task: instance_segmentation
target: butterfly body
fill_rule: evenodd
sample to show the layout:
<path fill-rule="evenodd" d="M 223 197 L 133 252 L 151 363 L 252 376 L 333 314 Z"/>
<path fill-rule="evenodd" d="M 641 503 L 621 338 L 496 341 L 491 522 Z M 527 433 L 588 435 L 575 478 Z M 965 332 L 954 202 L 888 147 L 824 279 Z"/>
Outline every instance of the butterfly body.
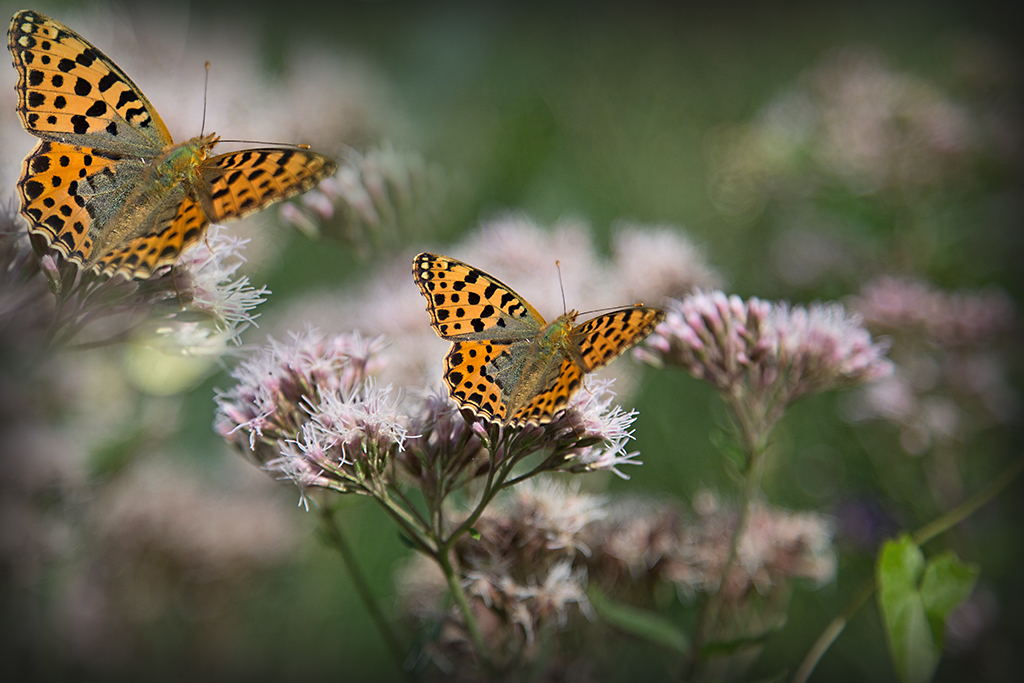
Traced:
<path fill-rule="evenodd" d="M 18 112 L 25 130 L 42 139 L 24 161 L 18 186 L 22 213 L 29 222 L 31 233 L 42 236 L 50 246 L 84 268 L 144 278 L 177 260 L 182 251 L 201 240 L 210 222 L 236 219 L 309 189 L 336 170 L 336 162 L 324 156 L 298 149 L 255 149 L 210 156 L 219 138 L 211 133 L 175 144 L 158 113 L 138 87 L 104 54 L 66 26 L 31 10 L 16 13 L 9 29 L 9 47 L 18 76 Z"/>
<path fill-rule="evenodd" d="M 548 323 L 528 302 L 495 278 L 467 264 L 445 256 L 423 253 L 414 258 L 413 274 L 427 303 L 432 326 L 437 334 L 453 343 L 444 361 L 444 381 L 452 398 L 464 409 L 481 418 L 509 426 L 544 425 L 553 419 L 582 385 L 583 374 L 599 368 L 648 335 L 665 316 L 659 309 L 639 305 L 617 310 L 576 325 L 577 311 L 571 311 Z"/>
<path fill-rule="evenodd" d="M 187 199 L 196 200 L 202 187 L 199 165 L 207 156 L 217 137 L 211 135 L 196 138 L 168 148 L 154 158 L 139 158 L 119 157 L 115 168 L 112 164 L 84 176 L 68 196 L 69 202 L 79 196 L 84 202 L 83 208 L 89 219 L 89 227 L 85 235 L 91 245 L 87 258 L 83 248 L 74 249 L 67 254 L 71 258 L 84 261 L 83 266 L 87 269 L 92 268 L 118 246 L 159 231 L 174 221 L 179 206 Z M 182 234 L 182 242 L 191 241 L 199 232 L 198 224 L 193 226 L 194 234 Z M 95 157 L 102 157 L 102 153 L 89 149 Z"/>
<path fill-rule="evenodd" d="M 539 330 L 535 338 L 528 337 L 510 342 L 505 348 L 503 353 L 498 355 L 484 368 L 484 372 L 493 377 L 503 393 L 504 412 L 506 416 L 515 415 L 527 404 L 530 398 L 542 392 L 556 380 L 564 358 L 573 353 L 574 348 L 570 342 L 569 333 L 577 316 L 576 312 L 572 311 L 547 324 Z"/>

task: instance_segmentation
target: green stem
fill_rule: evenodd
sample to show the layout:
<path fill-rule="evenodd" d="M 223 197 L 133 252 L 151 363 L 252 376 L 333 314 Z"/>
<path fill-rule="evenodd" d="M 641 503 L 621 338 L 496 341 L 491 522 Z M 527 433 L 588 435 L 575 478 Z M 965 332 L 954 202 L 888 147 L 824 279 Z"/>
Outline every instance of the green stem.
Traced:
<path fill-rule="evenodd" d="M 682 679 L 689 680 L 702 657 L 702 650 L 718 623 L 725 596 L 726 585 L 738 554 L 738 547 L 746 528 L 750 514 L 750 509 L 760 489 L 770 424 L 762 414 L 760 419 L 751 414 L 752 407 L 742 394 L 735 393 L 726 397 L 740 430 L 741 445 L 747 453 L 747 464 L 737 512 L 737 520 L 730 537 L 729 548 L 717 590 L 709 598 L 705 604 L 691 645 L 689 658 L 684 665 Z"/>
<path fill-rule="evenodd" d="M 411 680 L 411 676 L 403 665 L 405 654 L 396 636 L 384 616 L 361 569 L 358 561 L 334 518 L 333 512 L 324 506 L 320 510 L 324 530 L 327 537 L 339 551 L 359 596 L 385 643 L 392 658 L 404 677 Z"/>
<path fill-rule="evenodd" d="M 405 510 L 410 520 L 414 520 L 422 529 L 430 529 L 430 523 L 423 516 L 410 499 L 398 486 L 391 484 L 385 484 L 387 492 L 387 500 L 391 500 L 393 495 L 401 504 L 401 509 Z M 392 481 L 396 480 L 393 475 Z"/>
<path fill-rule="evenodd" d="M 876 581 L 874 576 L 864 584 L 840 615 L 833 619 L 816 641 L 802 661 L 793 678 L 791 683 L 804 683 L 810 675 L 824 654 L 845 628 L 847 624 L 873 594 L 876 587 Z"/>
<path fill-rule="evenodd" d="M 759 490 L 763 471 L 765 450 L 754 439 L 748 438 L 746 443 L 750 448 L 748 465 L 737 513 L 737 520 L 731 534 L 727 558 L 723 567 L 718 587 L 706 603 L 691 646 L 691 654 L 684 672 L 684 679 L 688 679 L 701 658 L 701 651 L 717 625 L 725 597 L 726 584 L 738 556 L 738 547 L 747 526 L 751 507 Z"/>
<path fill-rule="evenodd" d="M 438 561 L 447 580 L 451 593 L 463 616 L 463 620 L 480 662 L 481 666 L 489 679 L 493 679 L 494 667 L 490 658 L 488 649 L 482 635 L 467 597 L 456 572 L 451 562 L 449 554 L 446 548 L 438 557 Z"/>
<path fill-rule="evenodd" d="M 911 537 L 915 544 L 922 545 L 954 527 L 993 499 L 1024 471 L 1024 457 L 1019 457 L 988 485 L 953 509 L 914 532 Z M 877 586 L 875 577 L 871 577 L 862 587 L 839 616 L 832 620 L 808 651 L 792 679 L 792 683 L 804 683 L 825 653 L 842 632 L 849 621 L 859 610 L 874 592 Z"/>
<path fill-rule="evenodd" d="M 1013 462 L 988 485 L 953 509 L 913 533 L 912 538 L 916 545 L 922 545 L 952 528 L 961 522 L 989 502 L 1024 471 L 1024 455 Z"/>
<path fill-rule="evenodd" d="M 487 445 L 490 455 L 491 461 L 480 500 L 472 512 L 443 542 L 440 549 L 442 554 L 446 554 L 458 538 L 472 527 L 483 513 L 486 507 L 498 492 L 502 489 L 514 463 L 510 457 L 499 466 L 495 462 L 495 453 L 505 444 L 507 454 L 507 443 L 504 434 L 496 447 L 491 440 Z"/>
<path fill-rule="evenodd" d="M 389 486 L 382 480 L 375 476 L 370 478 L 373 485 L 365 487 L 366 491 L 379 503 L 384 510 L 406 534 L 408 538 L 420 550 L 430 556 L 434 556 L 436 549 L 429 541 L 429 532 L 419 523 L 420 515 L 411 505 L 408 510 L 400 504 L 396 503 L 389 493 Z"/>

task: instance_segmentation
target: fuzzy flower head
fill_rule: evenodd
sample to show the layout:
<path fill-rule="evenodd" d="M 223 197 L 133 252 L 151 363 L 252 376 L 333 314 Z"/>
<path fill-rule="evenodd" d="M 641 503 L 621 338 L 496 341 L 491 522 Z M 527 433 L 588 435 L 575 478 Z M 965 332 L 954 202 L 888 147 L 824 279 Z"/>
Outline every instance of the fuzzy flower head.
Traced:
<path fill-rule="evenodd" d="M 215 429 L 228 441 L 262 465 L 275 458 L 289 442 L 296 446 L 317 405 L 328 407 L 335 398 L 344 403 L 346 398 L 358 396 L 368 377 L 383 362 L 379 355 L 381 339 L 365 340 L 357 334 L 327 336 L 311 328 L 302 333 L 290 333 L 288 342 L 273 341 L 236 367 L 231 376 L 238 382 L 229 390 L 218 393 Z M 315 439 L 302 442 L 312 447 Z M 376 392 L 370 392 L 376 401 Z"/>
<path fill-rule="evenodd" d="M 0 214 L 0 268 L 5 276 L 0 295 L 0 324 L 9 316 L 18 320 L 25 343 L 52 347 L 103 346 L 130 340 L 133 345 L 162 351 L 167 356 L 188 356 L 207 359 L 206 369 L 231 346 L 240 344 L 240 334 L 256 320 L 253 309 L 266 300 L 267 288 L 254 288 L 246 277 L 235 274 L 245 260 L 241 253 L 247 241 L 222 233 L 218 225 L 212 225 L 205 239 L 185 253 L 174 266 L 143 280 L 127 279 L 121 275 L 109 276 L 92 271 L 84 271 L 55 252 L 33 254 L 33 242 L 40 252 L 45 249 L 38 237 L 30 239 L 23 231 L 5 231 L 5 217 Z M 164 367 L 148 368 L 153 378 L 167 373 Z M 32 327 L 42 324 L 49 328 L 43 341 L 41 331 Z"/>
<path fill-rule="evenodd" d="M 619 465 L 638 465 L 642 463 L 634 459 L 640 452 L 627 452 L 626 446 L 633 438 L 632 426 L 637 416 L 636 410 L 626 411 L 615 403 L 616 393 L 612 390 L 613 380 L 586 377 L 583 387 L 571 400 L 565 411 L 549 424 L 540 429 L 553 448 L 552 468 L 573 473 L 608 470 L 625 479 L 630 478 L 618 469 Z"/>
<path fill-rule="evenodd" d="M 154 308 L 149 321 L 133 336 L 128 369 L 135 383 L 149 392 L 161 394 L 175 393 L 193 384 L 216 368 L 217 359 L 240 344 L 242 332 L 255 323 L 254 308 L 265 301 L 269 291 L 264 287 L 257 289 L 250 284 L 248 277 L 235 275 L 245 260 L 241 252 L 248 241 L 223 232 L 219 226 L 212 224 L 206 239 L 184 253 L 172 271 L 163 277 L 177 292 L 175 297 Z"/>
<path fill-rule="evenodd" d="M 690 593 L 724 591 L 722 618 L 715 630 L 715 637 L 724 640 L 758 637 L 780 625 L 785 619 L 789 588 L 794 579 L 808 580 L 819 587 L 836 579 L 837 563 L 832 543 L 833 530 L 831 520 L 820 514 L 809 512 L 793 512 L 759 503 L 752 507 L 749 520 L 739 541 L 735 563 L 722 584 L 722 574 L 729 559 L 729 539 L 738 517 L 735 510 L 724 504 L 711 491 L 701 491 L 694 499 L 695 520 L 665 557 L 665 577 L 674 582 L 680 590 Z"/>
<path fill-rule="evenodd" d="M 718 291 L 709 293 L 699 292 L 680 301 L 669 301 L 666 319 L 638 352 L 639 357 L 655 365 L 674 365 L 688 370 L 693 376 L 704 379 L 757 420 L 762 428 L 770 429 L 791 402 L 802 395 L 878 379 L 892 373 L 892 365 L 884 356 L 887 346 L 873 341 L 857 315 L 848 315 L 840 304 L 813 304 L 808 308 L 752 298 L 747 301 Z"/>
<path fill-rule="evenodd" d="M 613 237 L 614 280 L 622 289 L 621 300 L 657 304 L 667 297 L 681 297 L 698 288 L 710 288 L 722 286 L 722 277 L 710 266 L 706 253 L 684 231 L 670 226 L 643 226 L 626 224 L 618 227 Z"/>
<path fill-rule="evenodd" d="M 498 664 L 511 670 L 521 667 L 529 668 L 546 661 L 552 644 L 563 633 L 568 633 L 580 614 L 592 619 L 593 613 L 586 592 L 587 572 L 566 559 L 562 559 L 528 577 L 518 580 L 503 572 L 471 570 L 466 572 L 463 584 L 485 641 Z M 450 674 L 458 673 L 456 680 L 483 680 L 472 654 L 471 642 L 460 617 L 447 599 L 447 585 L 437 566 L 418 554 L 402 569 L 397 578 L 400 603 L 405 615 L 421 629 L 434 635 L 435 640 L 424 645 L 424 651 L 440 669 Z"/>
<path fill-rule="evenodd" d="M 538 477 L 516 486 L 494 511 L 493 516 L 510 522 L 519 527 L 516 544 L 520 549 L 535 544 L 538 552 L 565 551 L 571 555 L 578 551 L 589 555 L 589 550 L 581 540 L 580 533 L 586 525 L 604 517 L 605 497 L 580 492 L 577 478 L 574 484 L 566 484 L 555 479 Z"/>
<path fill-rule="evenodd" d="M 694 496 L 692 515 L 666 503 L 648 499 L 624 499 L 611 504 L 605 517 L 587 525 L 580 535 L 592 551 L 586 560 L 590 581 L 619 599 L 628 600 L 635 595 L 648 595 L 660 584 L 671 584 L 683 595 L 711 594 L 718 590 L 728 556 L 730 535 L 737 521 L 736 510 L 705 489 Z M 763 635 L 761 618 L 783 616 L 789 587 L 794 580 L 808 580 L 819 587 L 835 580 L 837 564 L 832 542 L 833 528 L 830 519 L 817 513 L 793 512 L 759 503 L 752 508 L 750 519 L 737 547 L 737 557 L 725 585 L 726 611 L 734 617 L 728 627 L 734 637 L 756 637 Z M 760 600 L 771 609 L 755 604 Z"/>
<path fill-rule="evenodd" d="M 880 277 L 866 284 L 858 297 L 854 299 L 853 306 L 864 318 L 868 325 L 893 333 L 916 333 L 922 335 L 931 343 L 940 347 L 957 349 L 984 347 L 1009 330 L 1014 322 L 1014 303 L 1004 291 L 996 288 L 978 292 L 948 292 L 936 289 L 924 282 L 894 277 Z"/>
<path fill-rule="evenodd" d="M 478 533 L 474 536 L 463 536 L 456 544 L 455 551 L 468 576 L 485 578 L 487 584 L 500 587 L 527 583 L 562 563 L 569 565 L 578 557 L 589 555 L 590 551 L 582 539 L 582 532 L 590 524 L 604 517 L 605 497 L 579 492 L 578 487 L 545 477 L 538 477 L 515 487 L 484 512 L 475 526 Z M 492 600 L 484 591 L 477 595 L 488 605 Z"/>
<path fill-rule="evenodd" d="M 481 437 L 463 417 L 455 403 L 443 392 L 427 390 L 414 393 L 410 391 L 406 408 L 409 413 L 408 434 L 404 449 L 397 457 L 405 473 L 430 497 L 441 493 L 442 482 L 450 476 L 457 482 L 464 482 L 486 473 L 488 461 Z"/>
<path fill-rule="evenodd" d="M 487 640 L 494 651 L 511 662 L 531 662 L 543 655 L 543 636 L 552 636 L 567 628 L 572 617 L 581 613 L 590 617 L 591 611 L 586 592 L 587 572 L 577 561 L 590 552 L 581 541 L 581 532 L 591 523 L 602 518 L 605 501 L 602 497 L 579 492 L 577 488 L 553 479 L 540 477 L 516 486 L 485 511 L 474 526 L 478 533 L 461 537 L 454 547 L 454 553 L 462 572 L 462 582 Z M 400 579 L 399 591 L 419 619 L 462 621 L 456 617 L 446 615 L 445 584 L 430 579 L 424 562 L 417 560 Z M 448 634 L 457 641 L 465 642 L 465 634 Z M 441 641 L 445 651 L 455 643 Z"/>
<path fill-rule="evenodd" d="M 474 478 L 486 476 L 492 467 L 511 468 L 533 456 L 541 459 L 529 476 L 543 472 L 579 473 L 608 470 L 623 478 L 629 478 L 617 468 L 622 465 L 639 465 L 638 452 L 627 452 L 626 446 L 633 437 L 632 425 L 638 413 L 626 411 L 614 403 L 613 380 L 586 378 L 582 389 L 572 398 L 566 410 L 544 426 L 529 426 L 521 430 L 508 430 L 499 425 L 466 418 L 451 399 L 442 393 L 428 391 L 407 401 L 406 410 L 410 413 L 407 447 L 398 459 L 405 470 L 426 491 L 436 491 L 441 479 L 461 485 Z"/>
<path fill-rule="evenodd" d="M 301 434 L 280 444 L 280 456 L 266 463 L 265 470 L 291 480 L 304 492 L 312 486 L 345 492 L 368 493 L 373 491 L 387 464 L 403 446 L 407 429 L 400 423 L 396 399 L 390 386 L 380 387 L 370 378 L 348 391 L 321 391 L 318 401 L 309 403 L 306 409 L 310 421 L 301 424 Z"/>
<path fill-rule="evenodd" d="M 184 254 L 175 266 L 176 276 L 180 277 L 179 284 L 187 293 L 190 299 L 189 307 L 193 312 L 206 314 L 213 322 L 216 330 L 237 344 L 241 333 L 254 323 L 256 317 L 250 313 L 258 305 L 264 302 L 269 291 L 264 287 L 257 289 L 250 284 L 248 277 L 235 275 L 245 261 L 242 252 L 248 241 L 223 232 L 219 225 L 211 225 L 205 240 Z M 179 323 L 179 333 L 187 337 L 197 324 Z"/>
<path fill-rule="evenodd" d="M 937 444 L 969 440 L 974 433 L 991 425 L 1010 423 L 1020 415 L 1024 403 L 1010 380 L 1007 359 L 1017 341 L 1011 334 L 1016 321 L 1013 300 L 1002 290 L 992 287 L 979 291 L 944 291 L 924 282 L 902 278 L 882 277 L 867 283 L 851 303 L 871 327 L 893 337 L 891 356 L 897 365 L 894 374 L 855 393 L 847 404 L 846 417 L 852 421 L 883 419 L 898 427 L 901 448 L 910 455 L 921 455 Z"/>
<path fill-rule="evenodd" d="M 735 216 L 754 216 L 766 209 L 771 199 L 789 201 L 843 188 L 856 197 L 900 193 L 914 196 L 938 192 L 959 182 L 976 182 L 980 161 L 1009 161 L 1010 151 L 1019 147 L 1013 139 L 1015 125 L 1003 111 L 983 101 L 964 101 L 943 90 L 938 83 L 893 68 L 874 50 L 847 47 L 838 49 L 780 93 L 746 124 L 716 128 L 709 140 L 712 200 L 720 210 Z"/>

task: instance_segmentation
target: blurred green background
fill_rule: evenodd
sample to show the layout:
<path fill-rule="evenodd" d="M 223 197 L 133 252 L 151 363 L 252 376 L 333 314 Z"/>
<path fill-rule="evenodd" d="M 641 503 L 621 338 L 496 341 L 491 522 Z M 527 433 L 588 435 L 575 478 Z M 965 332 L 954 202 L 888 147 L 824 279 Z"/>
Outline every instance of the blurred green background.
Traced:
<path fill-rule="evenodd" d="M 928 191 L 883 196 L 823 190 L 813 203 L 818 213 L 799 215 L 808 231 L 827 215 L 826 231 L 858 253 L 857 267 L 803 284 L 781 278 L 767 246 L 794 224 L 794 212 L 776 196 L 758 211 L 725 212 L 712 193 L 714 143 L 721 132 L 752 123 L 765 106 L 841 48 L 871 48 L 892 71 L 911 73 L 952 97 L 1020 112 L 1021 76 L 1017 9 L 1010 3 L 929 2 L 639 3 L 379 2 L 193 3 L 187 23 L 231 38 L 237 16 L 253 31 L 269 71 L 277 70 L 288 45 L 305 40 L 330 46 L 371 65 L 383 83 L 389 116 L 366 127 L 365 138 L 343 141 L 357 149 L 388 142 L 442 168 L 455 188 L 433 233 L 398 246 L 439 248 L 506 209 L 521 210 L 543 226 L 569 215 L 587 220 L 603 250 L 617 221 L 679 226 L 704 247 L 732 293 L 800 302 L 847 297 L 874 273 L 900 272 L 951 288 L 996 284 L 1020 301 L 1020 158 L 972 161 L 972 170 Z M 229 625 L 220 624 L 218 640 L 204 644 L 190 607 L 176 604 L 153 620 L 139 639 L 136 663 L 153 679 L 174 679 L 197 669 L 219 677 L 372 680 L 395 678 L 390 662 L 336 555 L 317 543 L 300 542 L 289 561 L 250 578 Z M 798 403 L 774 435 L 779 455 L 764 480 L 768 497 L 775 505 L 833 513 L 842 501 L 870 501 L 891 528 L 917 528 L 937 512 L 911 504 L 920 465 L 895 450 L 892 431 L 851 426 L 837 417 L 838 396 L 824 394 Z M 712 440 L 726 418 L 711 390 L 679 372 L 645 372 L 635 439 L 645 465 L 627 470 L 631 478 L 590 484 L 617 494 L 649 494 L 684 501 L 707 486 L 728 494 L 734 485 Z M 960 556 L 977 562 L 999 601 L 997 622 L 974 651 L 951 655 L 939 669 L 938 680 L 1006 680 L 1020 662 L 1024 628 L 1018 529 L 1021 496 L 1005 495 L 952 541 Z M 771 638 L 748 680 L 759 680 L 794 668 L 812 642 L 872 571 L 874 547 L 841 544 L 838 581 L 819 590 L 796 588 L 788 625 Z M 335 242 L 313 242 L 292 230 L 280 260 L 253 278 L 274 293 L 261 309 L 267 317 L 298 294 L 328 283 L 356 283 L 374 273 L 382 254 L 361 257 Z M 181 427 L 166 449 L 181 462 L 200 467 L 213 488 L 232 471 L 221 462 L 231 457 L 211 430 L 214 388 L 228 386 L 227 374 L 221 371 L 184 396 Z M 813 680 L 895 680 L 874 603 L 862 609 L 820 664 Z M 351 541 L 387 608 L 394 594 L 393 570 L 408 552 L 387 520 L 368 500 L 353 500 L 343 514 Z M 1020 446 L 1019 426 L 987 430 L 963 449 L 962 471 L 967 492 L 980 488 Z M 966 39 L 997 54 L 1001 80 L 985 92 L 956 71 L 954 55 Z M 646 646 L 627 642 L 620 671 L 608 672 L 610 680 L 667 680 L 663 664 Z M 78 673 L 99 678 L 125 671 L 78 670 L 61 656 L 59 640 L 41 640 L 47 629 L 29 627 L 24 634 L 36 665 L 53 654 L 52 678 Z M 305 536 L 313 535 L 316 516 L 294 507 L 295 489 L 281 484 L 280 500 Z M 87 10 L 89 3 L 61 3 L 37 8 L 61 20 L 63 9 Z M 1020 387 L 1020 361 L 1012 358 L 1012 385 Z M 246 341 L 262 342 L 257 330 Z"/>

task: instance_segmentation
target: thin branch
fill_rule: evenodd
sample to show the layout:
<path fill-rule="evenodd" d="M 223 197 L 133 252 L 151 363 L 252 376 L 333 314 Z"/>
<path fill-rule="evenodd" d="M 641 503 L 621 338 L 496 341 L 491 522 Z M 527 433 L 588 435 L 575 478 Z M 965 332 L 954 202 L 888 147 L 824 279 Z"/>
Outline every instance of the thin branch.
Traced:
<path fill-rule="evenodd" d="M 394 662 L 406 679 L 412 680 L 411 673 L 404 668 L 405 653 L 390 625 L 385 618 L 362 571 L 359 563 L 336 521 L 332 510 L 322 506 L 320 510 L 325 535 L 339 551 L 359 596 L 380 634 Z"/>
<path fill-rule="evenodd" d="M 915 544 L 922 545 L 954 527 L 993 499 L 1024 471 L 1024 455 L 1013 462 L 988 485 L 953 509 L 914 532 L 911 537 Z M 827 650 L 843 631 L 846 625 L 872 595 L 877 587 L 876 580 L 873 576 L 858 592 L 839 616 L 832 620 L 808 651 L 792 679 L 792 683 L 805 683 Z"/>

